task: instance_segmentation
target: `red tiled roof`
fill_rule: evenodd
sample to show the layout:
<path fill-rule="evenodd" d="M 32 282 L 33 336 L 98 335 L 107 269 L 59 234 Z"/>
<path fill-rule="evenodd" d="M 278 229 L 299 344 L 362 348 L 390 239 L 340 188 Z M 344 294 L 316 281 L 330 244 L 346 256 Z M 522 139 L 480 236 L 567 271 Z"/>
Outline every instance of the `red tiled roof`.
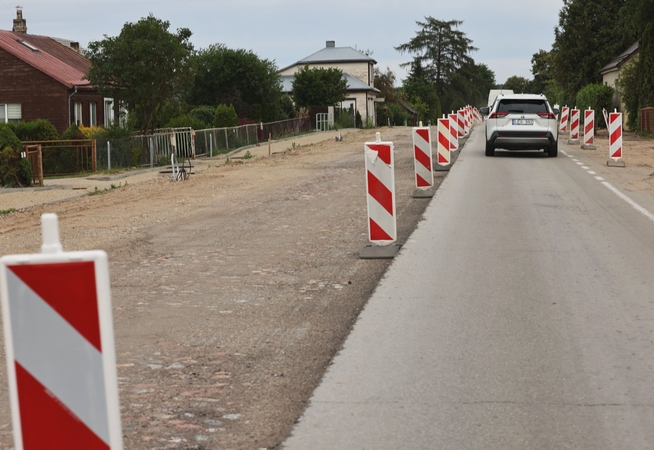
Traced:
<path fill-rule="evenodd" d="M 91 66 L 89 61 L 81 55 L 48 37 L 32 35 L 24 33 L 15 33 L 11 31 L 0 30 L 0 47 L 40 71 L 70 88 L 74 86 L 84 89 L 91 89 L 89 81 L 83 78 Z M 19 41 L 24 42 L 39 51 L 33 50 Z"/>

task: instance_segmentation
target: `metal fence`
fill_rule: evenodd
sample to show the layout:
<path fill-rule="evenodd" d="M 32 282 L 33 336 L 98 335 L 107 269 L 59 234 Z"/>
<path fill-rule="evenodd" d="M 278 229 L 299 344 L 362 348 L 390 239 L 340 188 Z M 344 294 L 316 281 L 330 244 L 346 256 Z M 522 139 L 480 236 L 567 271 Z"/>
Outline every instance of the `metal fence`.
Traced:
<path fill-rule="evenodd" d="M 261 125 L 253 124 L 235 127 L 207 129 L 195 131 L 195 138 L 196 156 L 214 156 L 223 153 L 227 153 L 232 150 L 249 145 L 253 145 L 259 142 L 259 137 L 258 130 Z"/>
<path fill-rule="evenodd" d="M 152 167 L 170 164 L 170 158 L 173 153 L 179 158 L 184 159 L 199 156 L 214 156 L 227 153 L 242 147 L 267 141 L 269 135 L 274 139 L 278 139 L 288 136 L 312 131 L 310 117 L 302 117 L 275 122 L 244 125 L 235 127 L 207 129 L 194 131 L 190 128 L 179 128 L 157 129 L 149 136 L 143 135 L 135 136 L 125 139 L 97 139 L 97 165 L 99 170 L 106 170 L 131 167 L 148 166 Z"/>

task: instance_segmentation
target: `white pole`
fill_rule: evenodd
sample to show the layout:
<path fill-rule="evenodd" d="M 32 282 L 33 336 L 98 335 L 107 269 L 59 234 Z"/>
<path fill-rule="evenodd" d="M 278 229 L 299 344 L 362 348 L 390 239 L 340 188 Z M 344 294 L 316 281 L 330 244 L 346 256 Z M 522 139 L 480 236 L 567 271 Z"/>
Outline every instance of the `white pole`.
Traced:
<path fill-rule="evenodd" d="M 108 169 L 110 172 L 111 168 L 111 148 L 110 143 L 111 142 L 107 141 L 107 155 Z"/>
<path fill-rule="evenodd" d="M 53 213 L 46 213 L 41 216 L 42 232 L 42 238 L 43 242 L 41 248 L 42 253 L 48 254 L 64 252 L 59 237 L 58 216 Z"/>
<path fill-rule="evenodd" d="M 210 146 L 210 157 L 214 156 L 213 155 L 213 148 L 212 139 L 212 135 L 210 132 L 209 136 Z"/>

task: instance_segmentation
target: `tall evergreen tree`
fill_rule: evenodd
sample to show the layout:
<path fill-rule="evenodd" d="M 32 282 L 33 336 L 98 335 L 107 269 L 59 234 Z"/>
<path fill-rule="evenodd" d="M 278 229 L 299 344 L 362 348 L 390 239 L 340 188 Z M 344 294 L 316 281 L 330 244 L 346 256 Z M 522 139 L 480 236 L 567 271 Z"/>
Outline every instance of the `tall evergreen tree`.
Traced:
<path fill-rule="evenodd" d="M 409 42 L 394 48 L 401 53 L 408 53 L 416 55 L 413 61 L 405 63 L 401 66 L 406 67 L 412 66 L 417 59 L 423 70 L 425 79 L 433 83 L 439 96 L 444 96 L 456 73 L 460 71 L 464 66 L 474 64 L 474 60 L 470 57 L 470 53 L 477 50 L 463 32 L 456 29 L 464 22 L 455 20 L 443 21 L 427 16 L 424 22 L 418 21 L 416 22 L 421 28 Z"/>

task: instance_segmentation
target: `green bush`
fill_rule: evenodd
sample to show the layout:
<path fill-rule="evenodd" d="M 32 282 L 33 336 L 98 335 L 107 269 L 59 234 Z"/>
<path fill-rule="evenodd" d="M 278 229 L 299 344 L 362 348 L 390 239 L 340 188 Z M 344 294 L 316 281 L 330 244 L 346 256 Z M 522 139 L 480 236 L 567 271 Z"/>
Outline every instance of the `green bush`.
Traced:
<path fill-rule="evenodd" d="M 47 141 L 58 140 L 59 136 L 56 128 L 47 120 L 41 119 L 29 122 L 19 122 L 15 127 L 15 135 L 22 141 Z"/>
<path fill-rule="evenodd" d="M 602 113 L 602 109 L 606 109 L 608 111 L 612 111 L 611 106 L 613 103 L 613 88 L 609 86 L 604 86 L 601 82 L 587 85 L 577 93 L 577 108 L 583 111 L 589 107 L 595 111 L 595 121 L 599 127 L 606 127 L 606 123 L 604 123 L 604 116 Z"/>
<path fill-rule="evenodd" d="M 233 105 L 229 105 L 219 104 L 216 109 L 213 122 L 214 126 L 218 128 L 229 127 L 234 127 L 238 125 L 238 117 Z"/>
<path fill-rule="evenodd" d="M 137 167 L 141 165 L 143 160 L 143 155 L 145 154 L 145 150 L 141 147 L 132 147 L 130 150 L 130 165 L 133 167 Z"/>
<path fill-rule="evenodd" d="M 363 126 L 362 118 L 358 110 L 357 110 L 355 114 L 356 126 L 358 128 L 362 128 Z"/>
<path fill-rule="evenodd" d="M 10 127 L 0 127 L 0 185 L 7 187 L 22 186 L 30 186 L 32 179 L 31 165 L 28 160 L 21 158 L 22 144 Z"/>
<path fill-rule="evenodd" d="M 76 124 L 72 124 L 61 136 L 61 140 L 81 140 L 86 139 L 84 135 Z"/>
<path fill-rule="evenodd" d="M 10 148 L 21 151 L 22 147 L 22 143 L 20 139 L 16 136 L 11 127 L 4 126 L 0 128 L 0 149 Z"/>
<path fill-rule="evenodd" d="M 337 129 L 350 128 L 354 127 L 353 120 L 352 110 L 345 110 L 341 111 L 340 115 L 336 118 L 335 123 L 335 128 Z"/>
<path fill-rule="evenodd" d="M 195 130 L 207 129 L 207 124 L 203 121 L 194 117 L 189 114 L 185 114 L 176 117 L 167 122 L 165 125 L 166 128 L 177 128 L 190 127 Z"/>
<path fill-rule="evenodd" d="M 295 118 L 296 116 L 295 106 L 293 102 L 289 96 L 283 95 L 280 100 L 279 107 L 280 109 L 279 116 L 282 120 L 285 119 Z"/>
<path fill-rule="evenodd" d="M 408 112 L 401 105 L 397 103 L 391 102 L 388 107 L 390 114 L 391 121 L 391 125 L 398 126 L 404 126 L 408 121 L 410 116 Z"/>
<path fill-rule="evenodd" d="M 601 109 L 611 110 L 612 100 L 614 92 L 613 88 L 604 85 L 600 83 L 596 83 L 587 85 L 578 92 L 576 98 L 576 104 L 579 110 L 584 110 L 589 107 L 595 111 L 596 121 L 597 125 L 602 127 L 606 127 Z"/>
<path fill-rule="evenodd" d="M 215 108 L 210 106 L 200 106 L 191 110 L 189 114 L 195 119 L 203 121 L 207 127 L 212 125 L 214 120 L 215 112 Z"/>

